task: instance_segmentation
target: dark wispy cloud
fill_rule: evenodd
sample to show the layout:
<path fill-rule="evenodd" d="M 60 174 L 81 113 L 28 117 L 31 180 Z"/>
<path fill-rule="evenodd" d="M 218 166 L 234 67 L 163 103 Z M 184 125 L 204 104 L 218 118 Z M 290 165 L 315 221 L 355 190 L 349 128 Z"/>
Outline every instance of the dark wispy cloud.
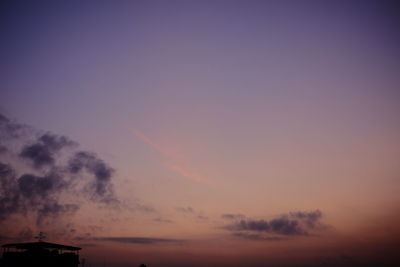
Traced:
<path fill-rule="evenodd" d="M 202 215 L 200 214 L 195 217 L 199 220 L 205 221 L 209 219 L 209 217 L 204 215 Z"/>
<path fill-rule="evenodd" d="M 176 210 L 183 213 L 194 213 L 194 209 L 192 207 L 188 206 L 186 207 L 177 207 Z"/>
<path fill-rule="evenodd" d="M 287 240 L 289 239 L 281 236 L 265 236 L 261 234 L 248 233 L 244 232 L 235 232 L 232 234 L 235 238 L 236 237 L 243 239 L 259 241 L 276 241 Z"/>
<path fill-rule="evenodd" d="M 17 239 L 24 241 L 25 240 L 32 240 L 34 236 L 34 234 L 31 228 L 27 227 L 23 229 L 18 233 L 18 235 Z"/>
<path fill-rule="evenodd" d="M 66 147 L 76 145 L 76 144 L 64 136 L 60 136 L 49 134 L 51 133 L 46 133 L 41 136 L 37 139 L 35 143 L 27 145 L 25 145 L 19 155 L 23 158 L 30 160 L 33 164 L 34 168 L 39 169 L 45 166 L 54 166 L 55 162 L 56 153 L 62 149 Z"/>
<path fill-rule="evenodd" d="M 173 223 L 174 221 L 160 217 L 157 217 L 153 219 L 153 221 L 161 223 Z"/>
<path fill-rule="evenodd" d="M 23 125 L 11 120 L 0 114 L 0 136 L 2 151 L 6 151 L 7 155 L 0 158 L 0 221 L 4 221 L 12 215 L 23 215 L 34 214 L 39 225 L 47 218 L 56 218 L 60 216 L 74 213 L 79 209 L 79 205 L 70 198 L 81 197 L 95 203 L 117 204 L 118 202 L 113 190 L 112 178 L 115 171 L 107 163 L 100 159 L 92 152 L 78 150 L 78 144 L 64 136 L 41 132 L 29 126 Z M 32 170 L 19 173 L 17 169 L 13 167 L 14 163 L 17 167 L 24 163 Z M 69 198 L 63 198 L 63 194 L 68 194 Z"/>
<path fill-rule="evenodd" d="M 58 201 L 54 200 L 47 203 L 44 203 L 37 212 L 38 212 L 38 223 L 41 224 L 43 219 L 49 217 L 49 216 L 56 217 L 63 215 L 73 214 L 74 213 L 79 209 L 79 205 L 75 204 L 59 204 Z"/>
<path fill-rule="evenodd" d="M 223 214 L 220 216 L 224 219 L 233 220 L 244 219 L 246 216 L 242 214 Z"/>
<path fill-rule="evenodd" d="M 91 198 L 105 202 L 111 202 L 115 201 L 112 188 L 112 184 L 110 183 L 114 170 L 110 167 L 102 160 L 98 158 L 95 154 L 89 152 L 83 151 L 79 151 L 71 158 L 68 165 L 68 169 L 72 174 L 76 174 L 80 173 L 85 169 L 89 174 L 93 175 L 95 179 L 90 182 L 86 187 L 91 195 Z"/>
<path fill-rule="evenodd" d="M 2 145 L 0 145 L 0 155 L 3 154 L 4 154 L 8 151 L 7 147 L 6 147 Z"/>
<path fill-rule="evenodd" d="M 234 222 L 234 223 L 227 226 L 224 228 L 241 234 L 236 234 L 237 236 L 252 237 L 248 233 L 256 232 L 259 233 L 265 233 L 277 235 L 294 236 L 304 236 L 309 235 L 311 231 L 316 230 L 322 229 L 323 225 L 321 222 L 322 212 L 318 210 L 313 211 L 305 212 L 293 212 L 279 216 L 270 220 L 256 219 L 241 219 Z"/>
<path fill-rule="evenodd" d="M 194 218 L 197 222 L 204 222 L 209 220 L 209 217 L 205 215 L 202 211 L 196 210 L 190 206 L 185 206 L 187 207 L 177 207 L 176 209 L 177 211 L 182 213 L 186 216 Z"/>
<path fill-rule="evenodd" d="M 184 240 L 178 239 L 160 238 L 140 237 L 101 237 L 99 238 L 95 238 L 96 240 L 103 241 L 109 241 L 122 243 L 143 244 L 151 244 L 170 243 L 181 243 L 186 241 Z"/>
<path fill-rule="evenodd" d="M 137 202 L 133 204 L 130 205 L 135 207 L 133 208 L 135 209 L 142 212 L 147 213 L 156 213 L 157 211 L 153 206 L 139 202 Z"/>
<path fill-rule="evenodd" d="M 0 221 L 6 219 L 8 215 L 25 210 L 21 207 L 20 202 L 21 195 L 19 194 L 19 190 L 16 178 L 16 174 L 14 170 L 10 165 L 6 164 L 0 162 L 0 217 Z"/>
<path fill-rule="evenodd" d="M 20 138 L 26 135 L 27 132 L 30 132 L 31 127 L 18 123 L 12 120 L 11 120 L 2 114 L 0 114 L 0 141 L 3 142 L 10 139 L 16 138 Z"/>

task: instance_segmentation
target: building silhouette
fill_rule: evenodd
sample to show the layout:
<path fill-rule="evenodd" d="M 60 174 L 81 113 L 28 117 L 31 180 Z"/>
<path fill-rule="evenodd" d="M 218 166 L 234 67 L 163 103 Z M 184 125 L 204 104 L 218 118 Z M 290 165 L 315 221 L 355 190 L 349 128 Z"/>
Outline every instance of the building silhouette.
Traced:
<path fill-rule="evenodd" d="M 74 267 L 78 267 L 79 263 L 79 251 L 82 248 L 46 242 L 39 240 L 39 242 L 21 243 L 5 244 L 2 246 L 3 250 L 2 258 L 0 262 L 0 267 Z"/>

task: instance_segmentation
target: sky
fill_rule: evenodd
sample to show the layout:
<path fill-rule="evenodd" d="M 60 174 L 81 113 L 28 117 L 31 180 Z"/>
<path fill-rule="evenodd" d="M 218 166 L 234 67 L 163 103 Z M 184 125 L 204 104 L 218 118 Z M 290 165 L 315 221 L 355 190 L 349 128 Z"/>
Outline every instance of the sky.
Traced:
<path fill-rule="evenodd" d="M 0 243 L 31 242 L 40 230 L 46 233 L 46 241 L 80 246 L 87 266 L 172 266 L 397 266 L 400 261 L 396 253 L 400 248 L 400 64 L 399 5 L 393 1 L 226 1 L 222 0 L 206 1 L 7 1 L 0 2 L 0 161 Z"/>

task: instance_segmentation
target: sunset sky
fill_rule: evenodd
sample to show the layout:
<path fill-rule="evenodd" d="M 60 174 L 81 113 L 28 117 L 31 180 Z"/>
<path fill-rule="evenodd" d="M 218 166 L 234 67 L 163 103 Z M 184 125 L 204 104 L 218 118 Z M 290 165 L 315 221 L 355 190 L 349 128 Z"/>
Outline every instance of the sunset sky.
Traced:
<path fill-rule="evenodd" d="M 15 1 L 7 0 L 0 3 L 0 243 L 31 242 L 40 230 L 46 233 L 46 241 L 80 246 L 88 266 L 168 266 L 397 266 L 400 243 L 400 8 L 394 1 L 237 1 L 233 0 L 195 1 Z"/>

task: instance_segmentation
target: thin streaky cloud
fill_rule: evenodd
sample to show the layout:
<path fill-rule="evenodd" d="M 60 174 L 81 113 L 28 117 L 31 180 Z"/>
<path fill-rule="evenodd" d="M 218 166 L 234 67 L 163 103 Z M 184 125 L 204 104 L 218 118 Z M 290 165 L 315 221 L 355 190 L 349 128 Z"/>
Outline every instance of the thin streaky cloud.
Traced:
<path fill-rule="evenodd" d="M 194 172 L 183 166 L 183 165 L 176 154 L 163 147 L 154 141 L 139 130 L 133 129 L 132 131 L 133 135 L 139 139 L 146 144 L 150 146 L 154 149 L 160 154 L 167 160 L 166 167 L 185 179 L 204 184 L 210 184 L 210 182 L 202 176 Z"/>
<path fill-rule="evenodd" d="M 196 182 L 201 183 L 209 183 L 203 177 L 186 169 L 183 167 L 176 164 L 172 164 L 167 167 L 172 170 L 176 173 L 177 173 L 181 176 L 189 179 Z"/>
<path fill-rule="evenodd" d="M 136 129 L 133 129 L 132 132 L 136 137 L 146 144 L 150 146 L 166 158 L 176 161 L 180 158 L 177 154 L 172 152 L 155 142 L 150 138 L 140 131 Z"/>
<path fill-rule="evenodd" d="M 186 241 L 184 240 L 179 239 L 161 238 L 141 237 L 101 237 L 99 238 L 95 238 L 95 240 L 105 241 L 109 241 L 122 243 L 141 244 L 151 244 L 170 243 L 181 243 Z"/>

